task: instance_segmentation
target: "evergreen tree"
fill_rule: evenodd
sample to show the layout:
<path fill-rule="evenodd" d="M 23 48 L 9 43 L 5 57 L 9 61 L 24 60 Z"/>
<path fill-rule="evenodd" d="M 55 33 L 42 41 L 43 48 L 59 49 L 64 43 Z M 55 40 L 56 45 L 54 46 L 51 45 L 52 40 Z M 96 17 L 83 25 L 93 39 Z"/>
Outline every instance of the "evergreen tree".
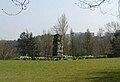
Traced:
<path fill-rule="evenodd" d="M 77 56 L 78 47 L 77 46 L 77 40 L 76 40 L 74 32 L 73 32 L 71 28 L 70 35 L 70 52 L 72 56 Z"/>
<path fill-rule="evenodd" d="M 115 56 L 119 57 L 120 55 L 120 30 L 119 30 L 114 33 L 114 37 L 111 42 L 112 46 L 112 52 L 114 55 Z"/>
<path fill-rule="evenodd" d="M 32 33 L 24 32 L 22 33 L 21 33 L 20 37 L 17 41 L 18 45 L 17 44 L 18 51 L 20 56 L 29 56 L 33 58 L 38 55 L 36 54 L 38 53 L 37 50 L 36 45 L 35 36 L 34 38 Z"/>
<path fill-rule="evenodd" d="M 89 30 L 88 28 L 86 34 L 85 32 L 84 45 L 85 55 L 93 55 L 93 39 L 92 35 Z"/>
<path fill-rule="evenodd" d="M 71 28 L 70 35 L 70 45 L 71 43 L 70 48 L 71 46 L 70 50 L 72 56 L 74 53 L 74 33 Z"/>

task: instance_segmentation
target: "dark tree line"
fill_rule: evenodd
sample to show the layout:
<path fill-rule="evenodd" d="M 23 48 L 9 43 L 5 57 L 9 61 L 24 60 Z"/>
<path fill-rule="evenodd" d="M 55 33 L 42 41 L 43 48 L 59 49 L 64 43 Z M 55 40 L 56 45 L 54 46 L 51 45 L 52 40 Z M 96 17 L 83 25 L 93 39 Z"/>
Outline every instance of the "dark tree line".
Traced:
<path fill-rule="evenodd" d="M 65 54 L 65 55 L 76 56 L 85 56 L 90 55 L 95 56 L 104 55 L 108 55 L 110 57 L 120 57 L 120 32 L 118 29 L 112 36 L 112 38 L 108 38 L 111 36 L 111 33 L 106 33 L 105 35 L 101 36 L 93 36 L 93 32 L 92 34 L 88 29 L 85 33 L 78 35 L 72 31 L 71 30 L 71 34 L 65 36 L 67 37 L 68 43 L 65 45 L 68 47 L 68 51 L 65 52 L 69 54 Z M 53 35 L 47 33 L 40 36 L 36 36 L 36 37 L 31 34 L 33 33 L 26 32 L 22 32 L 19 39 L 16 41 L 0 41 L 0 59 L 4 60 L 7 59 L 15 59 L 16 57 L 23 56 L 28 56 L 33 58 L 33 60 L 35 56 L 36 57 L 45 56 L 43 57 L 49 56 L 53 54 L 52 52 L 53 44 Z"/>
<path fill-rule="evenodd" d="M 63 55 L 78 56 L 86 56 L 91 55 L 95 56 L 104 55 L 108 55 L 110 57 L 120 57 L 120 31 L 118 30 L 114 31 L 114 34 L 113 32 L 109 32 L 103 33 L 103 31 L 104 30 L 100 29 L 97 36 L 96 35 L 95 37 L 93 32 L 92 34 L 88 28 L 87 31 L 84 33 L 76 33 L 71 30 L 70 34 L 65 34 L 67 42 L 67 43 L 63 45 L 67 47 L 67 50 L 64 52 L 68 53 Z M 20 39 L 19 37 L 17 41 L 0 41 L 0 59 L 15 59 L 16 57 L 23 56 L 29 56 L 33 58 L 34 60 L 34 57 L 44 56 L 44 57 L 48 56 L 52 56 L 53 54 L 53 50 L 52 52 L 53 46 L 53 34 L 47 33 L 46 34 L 45 30 L 41 36 L 33 36 L 33 34 L 28 32 L 22 32 L 20 35 Z"/>

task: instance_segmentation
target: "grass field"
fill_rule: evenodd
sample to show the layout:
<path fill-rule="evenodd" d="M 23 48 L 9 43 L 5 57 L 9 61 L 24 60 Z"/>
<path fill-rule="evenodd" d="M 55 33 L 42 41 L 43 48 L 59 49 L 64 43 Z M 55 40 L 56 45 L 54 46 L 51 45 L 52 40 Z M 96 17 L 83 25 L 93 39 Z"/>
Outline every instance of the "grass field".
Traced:
<path fill-rule="evenodd" d="M 62 61 L 64 60 L 58 61 L 34 61 L 18 60 L 14 60 L 0 61 L 0 82 L 120 82 L 120 60 L 119 58 L 115 58 L 113 59 L 100 59 L 76 60 L 70 60 Z"/>

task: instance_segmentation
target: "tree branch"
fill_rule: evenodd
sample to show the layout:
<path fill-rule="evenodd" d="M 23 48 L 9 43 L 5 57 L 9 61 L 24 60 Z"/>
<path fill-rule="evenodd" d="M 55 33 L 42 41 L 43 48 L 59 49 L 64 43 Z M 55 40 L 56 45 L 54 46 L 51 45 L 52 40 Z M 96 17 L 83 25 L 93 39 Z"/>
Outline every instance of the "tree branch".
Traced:
<path fill-rule="evenodd" d="M 100 6 L 106 1 L 108 0 L 78 0 L 78 3 L 74 3 L 79 7 L 85 9 L 95 8 L 96 7 Z"/>
<path fill-rule="evenodd" d="M 11 0 L 12 2 L 15 6 L 20 7 L 20 10 L 16 13 L 10 13 L 6 12 L 3 8 L 2 11 L 6 14 L 12 16 L 20 14 L 22 11 L 27 9 L 27 5 L 28 5 L 30 1 L 29 0 L 25 0 L 22 2 L 21 2 L 18 0 Z"/>

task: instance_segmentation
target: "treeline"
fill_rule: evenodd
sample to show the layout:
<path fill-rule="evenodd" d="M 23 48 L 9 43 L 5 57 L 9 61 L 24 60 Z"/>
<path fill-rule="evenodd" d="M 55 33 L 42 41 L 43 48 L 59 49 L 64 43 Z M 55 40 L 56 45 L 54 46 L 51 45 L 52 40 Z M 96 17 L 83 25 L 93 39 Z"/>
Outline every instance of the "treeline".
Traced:
<path fill-rule="evenodd" d="M 52 30 L 47 32 L 44 30 L 42 35 L 37 36 L 33 36 L 33 34 L 32 33 L 27 31 L 21 33 L 19 38 L 17 40 L 11 41 L 1 40 L 0 43 L 0 59 L 4 60 L 7 59 L 16 59 L 17 57 L 24 56 L 28 56 L 33 58 L 34 59 L 36 57 L 45 57 L 52 56 L 53 54 L 53 40 L 54 34 L 58 34 L 62 35 L 63 39 L 63 54 L 65 55 L 77 57 L 82 56 L 96 56 L 96 57 L 100 55 L 106 55 L 109 57 L 120 57 L 120 24 L 117 22 L 111 22 L 106 24 L 105 27 L 107 30 L 107 32 L 105 32 L 101 27 L 99 30 L 96 36 L 95 36 L 93 32 L 92 34 L 88 28 L 85 33 L 76 33 L 71 29 L 70 33 L 68 34 L 66 34 L 67 31 L 69 26 L 66 17 L 64 13 L 59 19 L 58 17 L 58 23 L 53 26 Z"/>
<path fill-rule="evenodd" d="M 64 55 L 72 56 L 76 57 L 81 56 L 90 56 L 88 55 L 95 56 L 104 55 L 108 55 L 108 57 L 120 57 L 120 31 L 116 31 L 113 35 L 113 33 L 107 33 L 103 36 L 94 36 L 93 33 L 90 32 L 88 28 L 86 32 L 81 34 L 82 33 L 75 34 L 71 29 L 71 33 L 66 35 L 65 37 L 66 41 L 64 42 L 67 42 L 63 45 L 64 47 Z M 4 60 L 5 59 L 14 59 L 21 56 L 28 56 L 33 58 L 36 57 L 43 57 L 52 56 L 53 40 L 53 35 L 48 33 L 45 34 L 40 36 L 33 36 L 33 34 L 28 32 L 23 32 L 22 34 L 21 32 L 20 38 L 16 41 L 9 41 L 1 40 L 0 43 L 0 59 Z"/>

